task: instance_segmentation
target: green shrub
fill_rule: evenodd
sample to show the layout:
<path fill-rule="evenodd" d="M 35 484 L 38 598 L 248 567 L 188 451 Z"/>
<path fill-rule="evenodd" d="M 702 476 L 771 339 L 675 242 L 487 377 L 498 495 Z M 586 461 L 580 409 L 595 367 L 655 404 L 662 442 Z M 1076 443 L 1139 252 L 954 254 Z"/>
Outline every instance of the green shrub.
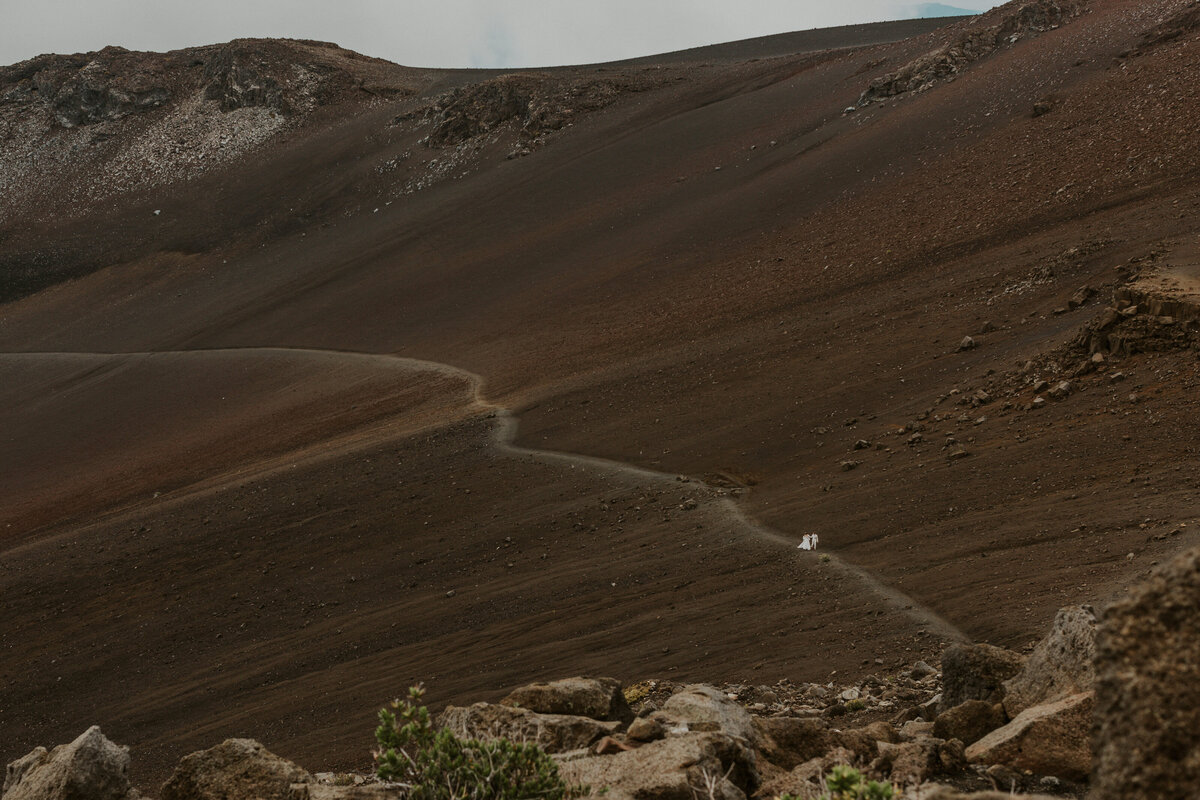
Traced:
<path fill-rule="evenodd" d="M 892 784 L 866 780 L 860 771 L 848 766 L 840 765 L 832 768 L 825 778 L 827 793 L 822 796 L 822 800 L 891 800 L 895 792 Z"/>
<path fill-rule="evenodd" d="M 450 730 L 433 728 L 427 708 L 419 703 L 424 693 L 421 687 L 411 687 L 408 700 L 397 700 L 379 712 L 380 724 L 375 733 L 379 747 L 375 752 L 378 778 L 408 785 L 410 800 L 566 800 L 583 792 L 582 787 L 569 787 L 560 777 L 556 763 L 536 745 L 515 743 L 504 739 L 485 741 L 458 738 Z"/>
<path fill-rule="evenodd" d="M 857 712 L 866 709 L 866 702 L 861 699 L 855 699 L 848 702 L 846 705 L 847 710 L 851 712 Z"/>

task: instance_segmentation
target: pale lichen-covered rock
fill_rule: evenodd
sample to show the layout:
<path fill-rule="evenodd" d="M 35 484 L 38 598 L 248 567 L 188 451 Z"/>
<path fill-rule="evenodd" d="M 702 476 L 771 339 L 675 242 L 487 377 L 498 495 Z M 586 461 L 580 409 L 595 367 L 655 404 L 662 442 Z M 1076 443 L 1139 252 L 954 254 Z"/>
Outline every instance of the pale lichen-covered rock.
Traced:
<path fill-rule="evenodd" d="M 161 800 L 232 800 L 236 798 L 252 798 L 256 800 L 289 800 L 292 784 L 311 782 L 308 773 L 291 762 L 273 754 L 256 741 L 248 739 L 229 739 L 214 747 L 185 756 L 161 789 Z"/>
<path fill-rule="evenodd" d="M 3 795 L 4 800 L 125 800 L 136 796 L 128 779 L 129 753 L 127 748 L 116 745 L 105 737 L 98 726 L 93 726 L 69 744 L 61 745 L 49 752 L 40 747 L 24 757 L 8 764 Z"/>
<path fill-rule="evenodd" d="M 589 717 L 596 720 L 631 722 L 635 716 L 623 694 L 620 682 L 611 678 L 575 677 L 546 683 L 535 683 L 516 689 L 499 702 L 503 705 L 524 708 L 540 714 L 562 714 Z"/>
<path fill-rule="evenodd" d="M 610 755 L 593 756 L 564 760 L 559 765 L 560 775 L 567 783 L 589 786 L 592 797 L 603 797 L 608 800 L 694 800 L 697 796 L 719 800 L 743 800 L 759 786 L 754 753 L 739 740 L 719 734 L 704 733 L 679 735 L 647 744 L 639 748 Z"/>
<path fill-rule="evenodd" d="M 1072 606 L 1061 609 L 1057 614 L 1050 633 L 1036 645 L 1019 673 L 1005 682 L 1004 708 L 1010 719 L 1026 709 L 1070 695 L 1091 691 L 1095 683 L 1094 659 L 1095 655 L 1096 616 L 1090 607 Z"/>
<path fill-rule="evenodd" d="M 525 709 L 495 704 L 477 703 L 467 707 L 448 706 L 441 715 L 438 723 L 462 738 L 489 740 L 503 738 L 515 741 L 535 743 L 548 753 L 560 753 L 585 748 L 602 738 L 616 732 L 621 726 L 621 722 L 596 720 L 588 717 L 556 714 L 539 714 Z"/>
<path fill-rule="evenodd" d="M 747 710 L 730 699 L 721 690 L 708 685 L 699 684 L 686 687 L 669 698 L 662 707 L 663 714 L 684 725 L 691 731 L 718 732 L 745 740 L 753 745 L 757 745 L 758 733 L 751 716 Z"/>
<path fill-rule="evenodd" d="M 1040 775 L 1049 775 L 1075 781 L 1086 780 L 1091 770 L 1092 758 L 1090 739 L 1094 698 L 1091 692 L 1065 698 L 1056 702 L 1027 709 L 1010 722 L 967 748 L 966 757 L 973 763 L 1002 764 L 1018 770 L 1027 770 Z"/>

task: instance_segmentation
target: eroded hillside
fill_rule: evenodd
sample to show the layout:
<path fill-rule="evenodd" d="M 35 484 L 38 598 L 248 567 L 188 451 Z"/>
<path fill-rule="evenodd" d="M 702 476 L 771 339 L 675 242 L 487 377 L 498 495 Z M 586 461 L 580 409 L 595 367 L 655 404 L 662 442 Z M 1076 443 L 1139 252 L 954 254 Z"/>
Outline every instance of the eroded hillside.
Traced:
<path fill-rule="evenodd" d="M 75 735 L 82 706 L 161 771 L 186 747 L 235 733 L 332 767 L 359 765 L 373 707 L 414 679 L 443 682 L 445 699 L 497 695 L 516 683 L 588 671 L 634 679 L 811 681 L 933 657 L 960 635 L 1022 648 L 1062 604 L 1105 599 L 1196 538 L 1196 312 L 1200 38 L 1189 2 L 1035 1 L 874 38 L 853 32 L 781 55 L 775 40 L 625 63 L 501 74 L 406 69 L 314 43 L 245 41 L 160 56 L 119 52 L 35 59 L 2 72 L 0 384 L 10 445 L 1 458 L 3 520 L 4 674 L 24 702 L 0 719 L 5 757 Z M 817 533 L 817 552 L 796 548 Z"/>

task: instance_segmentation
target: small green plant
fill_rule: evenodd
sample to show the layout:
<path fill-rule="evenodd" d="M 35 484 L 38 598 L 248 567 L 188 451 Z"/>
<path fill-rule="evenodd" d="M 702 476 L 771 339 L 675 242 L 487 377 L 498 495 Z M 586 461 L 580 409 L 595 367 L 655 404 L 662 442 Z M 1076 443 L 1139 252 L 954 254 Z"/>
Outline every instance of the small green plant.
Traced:
<path fill-rule="evenodd" d="M 894 787 L 889 783 L 867 781 L 860 771 L 844 764 L 832 768 L 825 778 L 827 792 L 821 796 L 821 800 L 891 800 L 894 795 Z"/>
<path fill-rule="evenodd" d="M 823 563 L 830 563 L 832 559 L 830 555 L 825 553 L 821 555 L 819 560 Z"/>
<path fill-rule="evenodd" d="M 407 700 L 397 700 L 379 712 L 380 724 L 375 733 L 379 748 L 374 752 L 378 778 L 404 784 L 410 800 L 567 800 L 586 791 L 581 787 L 570 787 L 562 780 L 555 762 L 536 745 L 500 739 L 485 741 L 458 738 L 451 730 L 433 727 L 427 708 L 420 703 L 425 691 L 418 686 L 410 688 Z"/>
<path fill-rule="evenodd" d="M 856 712 L 864 710 L 866 707 L 866 702 L 861 699 L 854 699 L 847 702 L 846 707 L 849 712 Z"/>

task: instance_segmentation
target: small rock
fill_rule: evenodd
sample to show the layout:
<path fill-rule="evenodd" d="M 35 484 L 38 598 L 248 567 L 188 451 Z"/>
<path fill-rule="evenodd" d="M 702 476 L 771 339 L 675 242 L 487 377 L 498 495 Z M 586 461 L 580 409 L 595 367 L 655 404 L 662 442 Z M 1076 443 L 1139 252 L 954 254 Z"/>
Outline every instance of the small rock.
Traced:
<path fill-rule="evenodd" d="M 977 341 L 972 337 L 968 335 L 963 338 L 959 344 L 958 349 L 960 352 L 976 348 L 978 345 Z"/>
<path fill-rule="evenodd" d="M 841 461 L 840 467 L 841 471 L 847 472 L 855 469 L 862 464 L 860 461 L 852 460 Z"/>
<path fill-rule="evenodd" d="M 937 670 L 924 661 L 918 661 L 912 668 L 910 674 L 913 680 L 920 681 L 927 677 L 937 674 Z"/>
<path fill-rule="evenodd" d="M 982 700 L 969 700 L 939 715 L 933 725 L 933 736 L 943 739 L 959 739 L 966 745 L 970 745 L 1005 724 L 1007 718 L 1002 707 Z"/>
<path fill-rule="evenodd" d="M 943 689 L 939 710 L 944 712 L 969 700 L 983 700 L 993 703 L 1001 701 L 1004 694 L 1003 682 L 1018 673 L 1024 661 L 1023 657 L 1011 651 L 985 644 L 957 644 L 948 648 L 943 655 L 942 667 Z"/>
<path fill-rule="evenodd" d="M 659 720 L 653 717 L 639 717 L 630 724 L 627 733 L 628 739 L 644 742 L 654 741 L 663 738 L 666 734 L 666 728 Z"/>
<path fill-rule="evenodd" d="M 1052 388 L 1048 394 L 1055 399 L 1062 399 L 1068 396 L 1073 391 L 1073 385 L 1068 381 L 1061 381 Z"/>

